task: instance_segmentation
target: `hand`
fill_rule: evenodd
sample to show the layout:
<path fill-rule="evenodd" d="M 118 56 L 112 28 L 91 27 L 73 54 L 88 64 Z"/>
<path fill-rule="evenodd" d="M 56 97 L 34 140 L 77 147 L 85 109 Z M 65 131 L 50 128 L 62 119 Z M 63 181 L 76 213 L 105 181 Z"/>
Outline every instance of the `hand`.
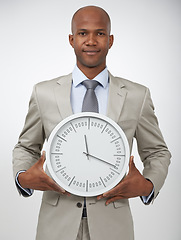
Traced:
<path fill-rule="evenodd" d="M 89 159 L 89 153 L 88 149 L 87 138 L 85 134 L 84 136 L 86 148 L 86 154 L 88 161 Z"/>
<path fill-rule="evenodd" d="M 113 167 L 115 167 L 115 165 L 106 161 L 95 156 L 85 152 L 82 152 L 87 155 L 85 156 L 90 156 L 94 158 L 107 164 Z"/>
<path fill-rule="evenodd" d="M 102 195 L 98 196 L 97 199 L 99 200 L 103 198 L 108 198 L 107 202 L 106 200 L 106 205 L 110 204 L 110 203 L 120 199 L 126 199 L 141 196 L 148 196 L 151 192 L 153 188 L 153 184 L 148 180 L 144 178 L 135 166 L 134 162 L 133 161 L 133 156 L 130 157 L 129 168 L 129 172 L 127 176 L 114 188 L 107 192 Z"/>
<path fill-rule="evenodd" d="M 45 156 L 45 152 L 43 152 L 43 153 L 39 160 L 29 169 L 25 172 L 20 173 L 18 177 L 18 180 L 20 184 L 23 188 L 27 188 L 36 190 L 47 191 L 47 190 L 54 191 L 58 192 L 62 194 L 66 194 L 66 191 L 59 186 L 59 185 L 55 183 L 55 181 L 48 176 L 45 172 L 43 168 L 43 164 L 44 164 L 46 158 Z"/>

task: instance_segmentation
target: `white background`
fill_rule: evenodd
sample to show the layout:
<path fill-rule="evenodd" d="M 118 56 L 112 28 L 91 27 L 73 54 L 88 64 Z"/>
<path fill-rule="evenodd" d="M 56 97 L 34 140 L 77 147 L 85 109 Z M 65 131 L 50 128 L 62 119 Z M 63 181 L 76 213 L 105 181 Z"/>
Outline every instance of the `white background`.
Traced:
<path fill-rule="evenodd" d="M 110 14 L 112 21 L 112 32 L 115 36 L 115 43 L 109 53 L 107 64 L 112 74 L 123 77 L 147 86 L 150 88 L 160 126 L 166 142 L 173 156 L 167 180 L 154 204 L 150 206 L 144 206 L 139 198 L 130 200 L 135 226 L 135 240 L 177 240 L 181 239 L 181 209 L 180 205 L 181 193 L 181 169 L 180 152 L 181 146 L 180 141 L 181 129 L 180 125 L 181 121 L 180 107 L 181 101 L 181 86 L 180 82 L 181 76 L 181 1 L 177 0 L 114 0 L 110 1 L 100 0 L 93 1 L 83 0 L 68 0 L 64 1 L 58 0 L 0 0 L 0 80 L 1 92 L 0 96 L 1 122 L 0 126 L 1 146 L 1 157 L 0 162 L 1 166 L 0 185 L 1 192 L 0 201 L 0 239 L 5 240 L 34 240 L 41 197 L 41 192 L 36 192 L 32 198 L 24 198 L 19 196 L 14 185 L 11 162 L 12 156 L 12 150 L 17 141 L 18 137 L 23 126 L 30 96 L 35 83 L 69 73 L 73 69 L 75 62 L 74 53 L 68 42 L 68 35 L 70 31 L 70 20 L 74 12 L 80 7 L 91 4 L 101 6 Z M 139 159 L 134 149 L 136 166 L 141 169 Z"/>

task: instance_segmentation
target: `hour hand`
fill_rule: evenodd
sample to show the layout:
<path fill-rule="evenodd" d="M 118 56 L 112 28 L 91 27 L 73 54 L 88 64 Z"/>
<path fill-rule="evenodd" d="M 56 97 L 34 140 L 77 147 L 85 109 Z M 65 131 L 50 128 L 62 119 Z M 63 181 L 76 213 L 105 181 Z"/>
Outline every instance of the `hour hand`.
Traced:
<path fill-rule="evenodd" d="M 82 153 L 86 154 L 87 158 L 89 156 L 94 158 L 109 165 L 113 167 L 115 167 L 115 165 L 109 162 L 95 156 L 85 152 Z"/>

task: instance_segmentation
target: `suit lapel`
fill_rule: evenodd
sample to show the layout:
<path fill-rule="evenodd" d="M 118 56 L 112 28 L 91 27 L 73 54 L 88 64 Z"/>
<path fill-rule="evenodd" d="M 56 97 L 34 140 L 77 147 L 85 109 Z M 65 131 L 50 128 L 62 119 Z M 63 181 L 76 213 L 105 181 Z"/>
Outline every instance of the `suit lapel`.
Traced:
<path fill-rule="evenodd" d="M 110 82 L 109 91 L 108 101 L 107 112 L 107 116 L 114 120 L 116 122 L 118 122 L 124 103 L 127 93 L 127 92 L 123 83 L 119 78 L 112 76 L 109 72 L 109 78 Z M 55 89 L 54 90 L 57 103 L 62 119 L 67 117 L 73 114 L 70 99 L 71 90 L 72 78 L 72 74 L 69 74 L 69 75 L 61 77 L 57 80 L 57 85 Z"/>
<path fill-rule="evenodd" d="M 72 74 L 68 74 L 70 75 L 64 76 L 59 78 L 57 82 L 57 85 L 54 90 L 56 99 L 60 114 L 61 114 L 62 119 L 63 119 L 73 114 L 70 99 L 71 90 L 72 78 Z"/>
<path fill-rule="evenodd" d="M 119 122 L 118 121 L 120 117 L 121 111 L 123 107 L 124 103 L 127 93 L 127 92 L 123 83 L 119 78 L 114 77 L 109 73 L 110 86 L 109 87 L 108 105 L 107 110 L 107 116 L 114 120 L 115 122 Z"/>

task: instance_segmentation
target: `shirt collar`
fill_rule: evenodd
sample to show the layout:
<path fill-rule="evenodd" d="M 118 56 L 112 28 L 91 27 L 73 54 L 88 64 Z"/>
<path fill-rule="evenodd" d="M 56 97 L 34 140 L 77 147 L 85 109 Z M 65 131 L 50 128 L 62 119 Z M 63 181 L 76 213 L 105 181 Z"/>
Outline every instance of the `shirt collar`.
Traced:
<path fill-rule="evenodd" d="M 83 81 L 88 79 L 84 74 L 77 66 L 77 64 L 74 68 L 73 72 L 72 73 L 73 83 L 74 87 L 76 87 Z M 108 83 L 108 79 L 109 77 L 107 67 L 95 77 L 94 80 L 98 81 L 105 89 Z"/>

